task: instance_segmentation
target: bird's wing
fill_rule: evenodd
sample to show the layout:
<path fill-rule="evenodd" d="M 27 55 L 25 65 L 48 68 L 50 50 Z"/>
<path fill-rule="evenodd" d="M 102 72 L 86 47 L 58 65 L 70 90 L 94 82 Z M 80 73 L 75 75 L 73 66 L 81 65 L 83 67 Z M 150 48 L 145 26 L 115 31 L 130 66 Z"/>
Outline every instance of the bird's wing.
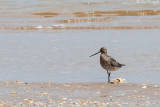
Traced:
<path fill-rule="evenodd" d="M 109 56 L 110 64 L 112 67 L 121 67 L 121 64 L 119 63 L 113 58 Z"/>

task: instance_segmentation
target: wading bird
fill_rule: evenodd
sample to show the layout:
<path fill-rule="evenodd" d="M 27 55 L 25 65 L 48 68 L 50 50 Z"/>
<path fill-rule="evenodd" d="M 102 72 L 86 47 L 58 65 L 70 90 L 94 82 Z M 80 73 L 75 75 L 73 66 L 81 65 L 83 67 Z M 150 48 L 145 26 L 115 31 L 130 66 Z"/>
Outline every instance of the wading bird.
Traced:
<path fill-rule="evenodd" d="M 106 70 L 107 70 L 108 78 L 108 83 L 110 83 L 110 79 L 111 71 L 114 71 L 122 67 L 122 66 L 126 66 L 123 64 L 118 63 L 115 59 L 110 56 L 107 55 L 107 49 L 103 47 L 102 47 L 99 52 L 96 53 L 88 57 L 91 57 L 99 53 L 101 53 L 100 56 L 100 63 L 102 67 Z"/>

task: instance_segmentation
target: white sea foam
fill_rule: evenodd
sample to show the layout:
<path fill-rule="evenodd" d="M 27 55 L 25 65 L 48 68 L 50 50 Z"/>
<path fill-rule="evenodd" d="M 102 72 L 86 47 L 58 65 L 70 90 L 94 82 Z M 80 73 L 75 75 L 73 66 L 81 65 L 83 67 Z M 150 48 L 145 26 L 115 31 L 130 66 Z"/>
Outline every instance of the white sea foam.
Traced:
<path fill-rule="evenodd" d="M 37 26 L 34 28 L 41 29 L 45 27 L 42 26 Z"/>

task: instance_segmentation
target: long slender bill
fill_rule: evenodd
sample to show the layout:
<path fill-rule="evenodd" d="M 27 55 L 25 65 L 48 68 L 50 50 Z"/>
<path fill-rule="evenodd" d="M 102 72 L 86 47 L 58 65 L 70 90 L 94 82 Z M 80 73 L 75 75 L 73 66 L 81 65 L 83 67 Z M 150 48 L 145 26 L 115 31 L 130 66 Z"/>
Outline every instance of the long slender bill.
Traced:
<path fill-rule="evenodd" d="M 100 53 L 100 51 L 96 53 L 88 57 L 91 57 L 99 53 Z"/>

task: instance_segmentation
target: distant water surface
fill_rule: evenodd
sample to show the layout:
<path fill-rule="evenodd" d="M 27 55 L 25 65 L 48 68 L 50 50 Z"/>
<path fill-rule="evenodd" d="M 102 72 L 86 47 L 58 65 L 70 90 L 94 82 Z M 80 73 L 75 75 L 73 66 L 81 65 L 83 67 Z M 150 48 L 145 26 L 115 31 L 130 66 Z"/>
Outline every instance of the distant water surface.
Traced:
<path fill-rule="evenodd" d="M 47 29 L 159 29 L 160 27 L 160 1 L 158 0 L 126 0 L 128 1 L 120 0 L 75 0 L 38 0 L 20 0 L 22 1 L 16 0 L 1 0 L 0 5 L 0 24 L 1 22 L 0 29 L 3 30 L 11 29 L 14 30 L 24 30 Z"/>

